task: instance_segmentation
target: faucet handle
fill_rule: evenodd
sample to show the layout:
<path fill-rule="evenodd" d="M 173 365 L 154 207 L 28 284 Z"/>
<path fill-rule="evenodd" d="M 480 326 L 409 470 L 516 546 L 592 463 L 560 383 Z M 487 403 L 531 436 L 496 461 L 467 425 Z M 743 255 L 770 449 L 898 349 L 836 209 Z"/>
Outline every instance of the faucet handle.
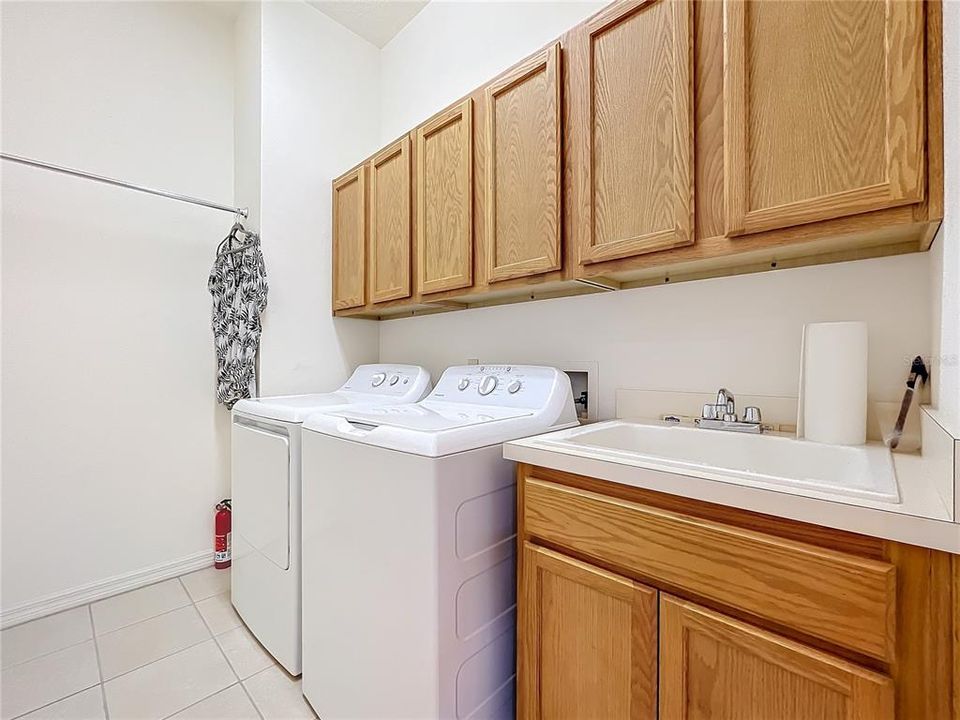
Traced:
<path fill-rule="evenodd" d="M 761 412 L 758 406 L 749 406 L 744 409 L 743 422 L 747 423 L 760 424 L 761 422 Z"/>
<path fill-rule="evenodd" d="M 703 405 L 701 419 L 718 419 L 718 409 L 716 405 L 707 403 Z"/>

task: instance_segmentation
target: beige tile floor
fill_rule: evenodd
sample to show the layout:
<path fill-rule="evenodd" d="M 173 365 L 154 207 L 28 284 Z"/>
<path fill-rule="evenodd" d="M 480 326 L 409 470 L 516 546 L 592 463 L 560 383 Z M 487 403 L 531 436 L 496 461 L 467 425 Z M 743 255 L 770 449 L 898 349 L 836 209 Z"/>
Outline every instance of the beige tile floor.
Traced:
<path fill-rule="evenodd" d="M 230 573 L 209 568 L 4 630 L 0 635 L 2 670 L 0 677 L 0 720 L 159 720 L 166 718 L 181 720 L 311 720 L 316 717 L 302 697 L 299 679 L 290 677 L 254 639 L 233 609 L 229 600 Z"/>

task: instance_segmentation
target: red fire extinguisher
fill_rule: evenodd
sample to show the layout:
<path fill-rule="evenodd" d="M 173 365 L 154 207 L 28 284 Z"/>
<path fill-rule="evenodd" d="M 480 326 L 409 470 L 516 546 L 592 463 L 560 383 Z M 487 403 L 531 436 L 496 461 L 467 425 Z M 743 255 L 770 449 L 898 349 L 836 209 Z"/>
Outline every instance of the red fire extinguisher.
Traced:
<path fill-rule="evenodd" d="M 228 497 L 216 505 L 215 526 L 215 568 L 224 569 L 231 567 L 231 501 Z"/>

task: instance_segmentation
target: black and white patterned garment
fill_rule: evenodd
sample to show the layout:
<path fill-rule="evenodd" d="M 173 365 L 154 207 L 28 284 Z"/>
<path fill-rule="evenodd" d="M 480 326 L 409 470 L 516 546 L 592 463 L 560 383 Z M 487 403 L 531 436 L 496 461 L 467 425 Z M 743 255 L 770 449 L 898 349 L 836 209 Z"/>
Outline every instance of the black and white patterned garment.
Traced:
<path fill-rule="evenodd" d="M 230 408 L 240 399 L 248 398 L 255 393 L 255 364 L 261 332 L 260 315 L 266 307 L 268 288 L 264 261 L 258 235 L 248 234 L 248 240 L 240 242 L 231 250 L 229 241 L 221 244 L 207 283 L 213 298 L 212 324 L 217 358 L 217 400 Z"/>

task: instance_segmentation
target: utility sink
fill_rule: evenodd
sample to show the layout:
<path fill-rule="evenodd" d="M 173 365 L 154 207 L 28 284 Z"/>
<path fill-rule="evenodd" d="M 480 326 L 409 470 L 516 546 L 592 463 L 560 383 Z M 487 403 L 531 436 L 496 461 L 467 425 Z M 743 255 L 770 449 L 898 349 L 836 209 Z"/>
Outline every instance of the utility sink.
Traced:
<path fill-rule="evenodd" d="M 651 469 L 802 494 L 812 493 L 861 498 L 884 503 L 900 503 L 900 496 L 892 457 L 888 448 L 880 443 L 855 446 L 828 445 L 798 439 L 787 434 L 771 433 L 755 435 L 699 428 L 695 426 L 653 422 L 615 420 L 554 433 L 535 439 L 535 444 L 546 449 L 589 454 L 614 461 Z"/>

